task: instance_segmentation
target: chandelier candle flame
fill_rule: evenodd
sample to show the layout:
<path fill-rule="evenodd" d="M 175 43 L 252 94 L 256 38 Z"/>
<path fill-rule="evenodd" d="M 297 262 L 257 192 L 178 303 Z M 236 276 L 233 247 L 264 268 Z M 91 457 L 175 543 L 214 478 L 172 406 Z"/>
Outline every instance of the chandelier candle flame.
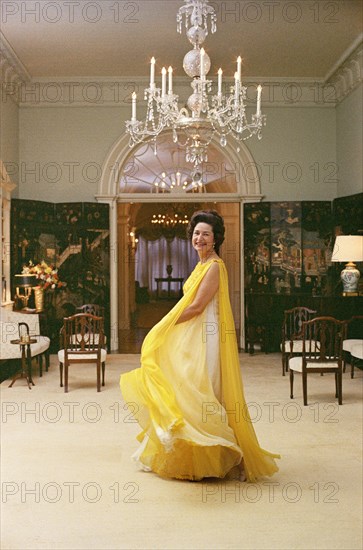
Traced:
<path fill-rule="evenodd" d="M 212 95 L 212 81 L 205 78 L 211 67 L 210 58 L 201 45 L 208 34 L 208 22 L 210 18 L 212 34 L 216 31 L 216 16 L 214 8 L 205 0 L 184 0 L 185 4 L 179 10 L 177 16 L 177 32 L 182 33 L 182 22 L 184 16 L 187 36 L 194 48 L 186 54 L 183 61 L 183 67 L 187 75 L 193 79 L 191 85 L 193 92 L 187 100 L 187 107 L 179 109 L 178 104 L 179 97 L 173 93 L 173 68 L 162 68 L 161 90 L 155 83 L 155 58 L 151 57 L 150 72 L 150 86 L 144 90 L 144 99 L 148 102 L 145 121 L 138 121 L 136 117 L 136 93 L 132 94 L 132 114 L 131 121 L 126 121 L 126 130 L 130 135 L 130 147 L 140 143 L 155 142 L 155 154 L 157 154 L 156 139 L 163 130 L 171 129 L 173 133 L 173 141 L 186 148 L 186 161 L 194 164 L 195 171 L 204 162 L 208 161 L 208 147 L 213 137 L 218 135 L 221 146 L 225 147 L 229 136 L 233 137 L 237 143 L 256 135 L 261 140 L 261 131 L 266 122 L 266 117 L 261 112 L 261 102 L 262 86 L 257 86 L 257 100 L 256 113 L 251 116 L 251 121 L 248 121 L 246 114 L 246 87 L 242 85 L 242 60 L 240 55 L 237 59 L 237 69 L 234 76 L 234 83 L 229 94 L 222 94 L 222 69 L 218 69 L 218 87 L 216 95 Z M 168 73 L 168 94 L 166 90 Z"/>

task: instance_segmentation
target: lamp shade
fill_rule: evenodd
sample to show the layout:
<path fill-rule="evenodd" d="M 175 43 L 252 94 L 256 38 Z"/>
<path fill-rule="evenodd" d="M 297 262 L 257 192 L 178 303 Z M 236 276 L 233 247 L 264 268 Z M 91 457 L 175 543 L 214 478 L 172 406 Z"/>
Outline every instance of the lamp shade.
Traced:
<path fill-rule="evenodd" d="M 349 235 L 347 236 L 337 236 L 335 242 L 332 255 L 331 262 L 359 262 L 363 261 L 363 236 L 355 235 Z"/>
<path fill-rule="evenodd" d="M 33 287 L 38 285 L 36 274 L 31 274 L 27 273 L 25 274 L 16 274 L 15 277 L 15 283 L 16 287 Z"/>

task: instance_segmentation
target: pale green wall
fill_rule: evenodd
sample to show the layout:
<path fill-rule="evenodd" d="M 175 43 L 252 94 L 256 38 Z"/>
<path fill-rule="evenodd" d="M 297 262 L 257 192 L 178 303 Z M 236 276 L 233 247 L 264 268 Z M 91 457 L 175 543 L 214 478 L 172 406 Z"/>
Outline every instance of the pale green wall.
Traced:
<path fill-rule="evenodd" d="M 271 201 L 290 200 L 332 200 L 337 194 L 335 110 L 333 108 L 266 108 L 267 124 L 261 141 L 250 139 L 248 145 L 260 170 L 261 188 L 265 200 Z"/>
<path fill-rule="evenodd" d="M 26 199 L 51 200 L 55 202 L 68 201 L 92 201 L 97 191 L 97 179 L 106 155 L 114 142 L 124 131 L 123 117 L 129 118 L 129 108 L 101 107 L 23 107 L 20 113 L 20 197 Z M 262 192 L 265 200 L 329 200 L 335 198 L 337 191 L 336 177 L 331 175 L 335 173 L 336 159 L 336 145 L 335 112 L 334 108 L 305 107 L 301 108 L 282 107 L 278 108 L 266 108 L 267 122 L 261 142 L 254 138 L 247 142 L 260 171 Z M 67 163 L 80 163 L 74 166 L 74 182 L 72 182 L 71 169 Z M 96 163 L 96 170 L 88 163 Z M 273 169 L 271 163 L 278 163 Z M 298 181 L 292 181 L 297 175 Z M 88 172 L 84 172 L 89 165 Z"/>
<path fill-rule="evenodd" d="M 9 95 L 3 93 L 3 87 L 0 85 L 0 158 L 4 163 L 9 173 L 9 177 L 14 184 L 18 182 L 16 166 L 18 165 L 19 155 L 19 109 L 17 105 Z M 17 196 L 17 191 L 16 188 L 13 192 L 13 196 Z"/>
<path fill-rule="evenodd" d="M 337 134 L 337 157 L 339 169 L 339 181 L 338 185 L 337 196 L 343 196 L 363 192 L 363 179 L 362 162 L 363 158 L 362 135 L 362 106 L 363 100 L 362 96 L 363 86 L 362 84 L 348 96 L 339 104 L 336 110 L 336 114 L 337 124 L 336 128 Z"/>
<path fill-rule="evenodd" d="M 52 108 L 37 107 L 33 108 L 22 108 L 20 114 L 20 153 L 19 178 L 20 196 L 24 199 L 49 200 L 53 202 L 80 201 L 94 201 L 102 166 L 106 155 L 113 143 L 123 130 L 123 125 L 119 110 L 112 107 L 72 107 L 66 108 L 60 107 Z"/>

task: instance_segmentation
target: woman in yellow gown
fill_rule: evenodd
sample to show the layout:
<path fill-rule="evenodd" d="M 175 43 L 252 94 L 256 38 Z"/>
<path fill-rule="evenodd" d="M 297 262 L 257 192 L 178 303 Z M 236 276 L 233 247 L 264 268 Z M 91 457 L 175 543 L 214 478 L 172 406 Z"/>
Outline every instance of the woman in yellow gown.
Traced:
<path fill-rule="evenodd" d="M 163 477 L 180 479 L 197 480 L 209 477 L 223 478 L 237 467 L 249 482 L 264 476 L 269 476 L 278 470 L 275 459 L 280 456 L 266 451 L 259 446 L 244 397 L 240 369 L 234 322 L 228 294 L 228 280 L 225 265 L 218 255 L 219 248 L 224 239 L 224 223 L 217 211 L 200 211 L 193 215 L 188 228 L 188 233 L 199 256 L 200 261 L 184 285 L 184 295 L 171 311 L 149 332 L 144 341 L 141 352 L 141 367 L 121 376 L 120 387 L 126 403 L 142 428 L 138 438 L 141 444 L 134 457 L 145 470 L 153 471 Z"/>

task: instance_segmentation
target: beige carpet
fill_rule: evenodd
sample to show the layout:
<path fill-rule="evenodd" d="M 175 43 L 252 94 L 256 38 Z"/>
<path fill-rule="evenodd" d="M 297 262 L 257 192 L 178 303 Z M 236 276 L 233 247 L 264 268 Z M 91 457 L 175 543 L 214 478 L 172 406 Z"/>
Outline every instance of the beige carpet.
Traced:
<path fill-rule="evenodd" d="M 296 379 L 296 399 L 289 400 L 288 377 L 281 377 L 280 355 L 257 354 L 253 357 L 241 353 L 246 395 L 259 439 L 265 448 L 281 453 L 280 472 L 272 478 L 253 485 L 232 481 L 186 482 L 161 479 L 152 473 L 141 472 L 129 457 L 137 447 L 135 436 L 139 431 L 124 408 L 118 385 L 120 373 L 138 366 L 139 355 L 109 355 L 106 370 L 106 384 L 101 393 L 96 393 L 94 372 L 91 366 L 73 366 L 70 378 L 70 392 L 65 395 L 59 385 L 56 357 L 52 357 L 51 370 L 40 379 L 35 376 L 35 387 L 30 391 L 21 379 L 10 389 L 7 381 L 1 385 L 2 407 L 2 548 L 7 549 L 329 549 L 361 549 L 362 507 L 361 437 L 362 433 L 362 372 L 358 370 L 353 381 L 346 372 L 343 385 L 343 407 L 335 404 L 333 375 L 311 375 L 308 383 L 309 407 L 302 407 L 301 378 Z"/>

